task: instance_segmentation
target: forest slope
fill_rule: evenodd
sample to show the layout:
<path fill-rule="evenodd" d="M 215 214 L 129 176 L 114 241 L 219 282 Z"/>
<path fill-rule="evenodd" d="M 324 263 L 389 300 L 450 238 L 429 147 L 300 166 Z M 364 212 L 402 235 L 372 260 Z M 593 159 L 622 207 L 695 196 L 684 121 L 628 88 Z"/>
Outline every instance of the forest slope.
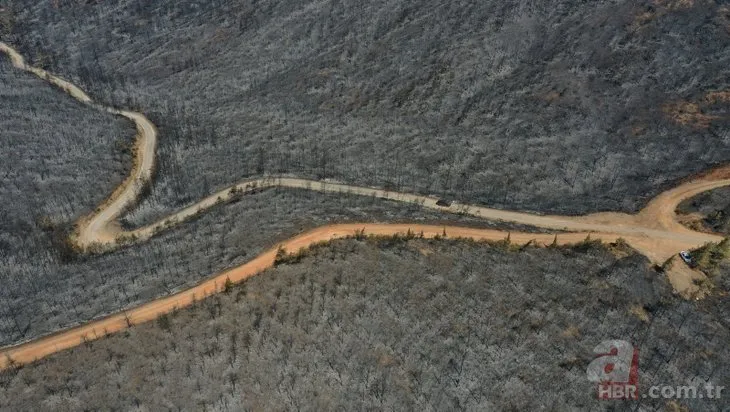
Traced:
<path fill-rule="evenodd" d="M 619 405 L 595 400 L 595 386 L 584 375 L 594 346 L 605 339 L 618 338 L 636 343 L 640 349 L 641 388 L 656 384 L 721 384 L 728 381 L 728 307 L 714 297 L 696 304 L 672 297 L 666 279 L 649 268 L 645 258 L 630 253 L 618 258 L 594 243 L 571 249 L 527 249 L 511 253 L 500 247 L 468 242 L 415 240 L 408 243 L 348 240 L 320 248 L 296 264 L 284 264 L 197 305 L 105 339 L 89 343 L 0 376 L 0 408 L 72 410 L 80 405 L 92 409 L 110 408 L 152 410 L 185 408 L 226 410 L 247 408 L 332 410 L 337 409 L 447 410 L 454 409 L 520 410 L 553 409 L 604 410 Z M 727 399 L 680 401 L 693 410 L 719 411 L 728 407 Z M 663 410 L 667 401 L 642 400 L 642 410 Z"/>
<path fill-rule="evenodd" d="M 36 62 L 86 86 L 98 99 L 123 107 L 142 109 L 160 128 L 159 174 L 145 207 L 132 218 L 135 225 L 147 222 L 245 177 L 284 173 L 458 197 L 463 202 L 510 208 L 567 213 L 607 210 L 636 211 L 649 198 L 682 177 L 730 159 L 728 140 L 730 18 L 724 1 L 619 0 L 534 2 L 493 0 L 473 3 L 405 0 L 368 2 L 270 1 L 151 2 L 136 0 L 113 2 L 38 1 L 22 0 L 6 5 L 7 36 Z"/>
<path fill-rule="evenodd" d="M 55 284 L 64 273 L 54 267 L 59 260 L 57 243 L 62 243 L 70 224 L 93 210 L 127 175 L 130 162 L 129 149 L 134 142 L 135 130 L 132 124 L 74 101 L 36 77 L 13 68 L 3 56 L 0 60 L 0 150 L 2 157 L 0 164 L 0 285 L 0 344 L 6 344 L 22 336 L 27 329 L 23 308 L 37 298 L 39 306 L 46 296 L 40 284 Z M 51 299 L 41 304 L 47 307 L 43 312 L 48 316 L 54 305 Z M 65 300 L 69 296 L 57 296 Z"/>
<path fill-rule="evenodd" d="M 76 220 L 92 210 L 121 182 L 128 172 L 130 161 L 129 151 L 134 142 L 135 134 L 134 125 L 110 114 L 100 112 L 82 104 L 55 90 L 42 80 L 13 68 L 2 54 L 0 64 L 0 151 L 2 158 L 0 165 L 0 210 L 2 229 L 0 233 L 0 253 L 28 253 L 28 261 L 37 249 L 29 246 L 43 238 L 42 229 L 51 230 L 54 226 Z"/>
<path fill-rule="evenodd" d="M 525 230 L 521 226 L 488 223 L 482 220 L 424 210 L 416 205 L 401 205 L 377 199 L 343 195 L 325 195 L 302 190 L 271 190 L 247 196 L 236 203 L 213 208 L 195 220 L 189 221 L 142 244 L 124 248 L 103 255 L 87 257 L 65 257 L 50 243 L 50 233 L 35 240 L 28 238 L 23 244 L 27 250 L 22 253 L 5 250 L 0 266 L 0 347 L 34 338 L 143 303 L 193 285 L 215 273 L 241 265 L 266 249 L 302 231 L 333 222 L 413 221 Z M 28 255 L 41 257 L 26 260 Z"/>
<path fill-rule="evenodd" d="M 80 103 L 41 79 L 12 67 L 4 55 L 0 59 L 0 154 L 0 285 L 0 347 L 21 342 L 159 297 L 193 284 L 215 273 L 241 264 L 264 249 L 303 230 L 330 222 L 405 221 L 459 223 L 472 226 L 524 229 L 518 225 L 496 225 L 477 219 L 426 211 L 415 205 L 398 205 L 383 200 L 356 196 L 314 194 L 304 190 L 271 190 L 246 196 L 237 203 L 214 208 L 198 219 L 167 232 L 146 244 L 122 249 L 102 256 L 77 256 L 68 252 L 65 241 L 74 222 L 87 215 L 106 199 L 129 173 L 136 130 L 133 124 L 122 118 Z"/>

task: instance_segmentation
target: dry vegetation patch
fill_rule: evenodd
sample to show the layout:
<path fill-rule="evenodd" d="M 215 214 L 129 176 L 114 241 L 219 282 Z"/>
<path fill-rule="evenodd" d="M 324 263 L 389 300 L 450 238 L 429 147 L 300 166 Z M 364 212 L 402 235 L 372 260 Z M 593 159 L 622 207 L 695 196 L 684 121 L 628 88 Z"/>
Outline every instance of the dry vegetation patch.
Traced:
<path fill-rule="evenodd" d="M 645 6 L 641 11 L 637 12 L 633 20 L 632 29 L 635 30 L 644 28 L 650 23 L 655 20 L 673 13 L 677 13 L 686 12 L 697 6 L 702 5 L 716 9 L 716 15 L 721 19 L 730 19 L 730 13 L 727 6 L 715 6 L 715 2 L 711 0 L 652 0 L 649 6 Z"/>
<path fill-rule="evenodd" d="M 730 90 L 724 90 L 722 91 L 718 91 L 710 92 L 706 94 L 705 99 L 709 104 L 726 103 L 730 103 Z"/>
<path fill-rule="evenodd" d="M 704 97 L 694 101 L 676 101 L 665 104 L 662 108 L 666 116 L 676 123 L 702 129 L 706 129 L 715 121 L 730 119 L 730 90 L 719 90 L 705 93 Z"/>
<path fill-rule="evenodd" d="M 678 101 L 665 104 L 662 109 L 665 114 L 673 121 L 679 124 L 702 129 L 706 129 L 710 126 L 711 122 L 718 119 L 718 117 L 709 115 L 702 113 L 700 106 L 698 103 L 684 101 Z"/>

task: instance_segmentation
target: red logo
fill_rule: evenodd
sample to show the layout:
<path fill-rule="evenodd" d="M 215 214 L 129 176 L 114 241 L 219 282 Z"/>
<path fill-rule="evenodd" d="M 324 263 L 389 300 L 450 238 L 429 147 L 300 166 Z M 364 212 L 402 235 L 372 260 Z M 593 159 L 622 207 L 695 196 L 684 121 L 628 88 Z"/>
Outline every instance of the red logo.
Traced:
<path fill-rule="evenodd" d="M 588 366 L 587 370 L 588 380 L 598 383 L 597 394 L 599 399 L 611 399 L 634 400 L 638 399 L 638 372 L 639 352 L 630 343 L 619 340 L 603 341 L 594 350 L 596 357 Z"/>

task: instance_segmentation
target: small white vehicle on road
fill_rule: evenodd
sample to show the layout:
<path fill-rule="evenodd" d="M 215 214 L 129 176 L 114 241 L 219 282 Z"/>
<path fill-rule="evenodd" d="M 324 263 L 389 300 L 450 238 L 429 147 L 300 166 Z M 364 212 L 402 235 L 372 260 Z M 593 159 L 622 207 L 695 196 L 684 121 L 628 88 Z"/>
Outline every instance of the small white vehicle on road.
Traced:
<path fill-rule="evenodd" d="M 693 263 L 692 258 L 690 253 L 686 251 L 681 251 L 679 254 L 679 255 L 684 262 L 689 265 L 690 265 Z"/>

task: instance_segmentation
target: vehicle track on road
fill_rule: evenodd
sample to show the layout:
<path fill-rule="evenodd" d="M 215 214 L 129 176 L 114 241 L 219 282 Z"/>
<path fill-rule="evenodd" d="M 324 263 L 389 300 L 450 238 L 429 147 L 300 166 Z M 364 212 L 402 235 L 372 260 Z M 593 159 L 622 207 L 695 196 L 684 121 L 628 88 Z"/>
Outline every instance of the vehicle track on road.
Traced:
<path fill-rule="evenodd" d="M 93 213 L 79 220 L 71 241 L 80 249 L 86 251 L 106 251 L 124 244 L 141 242 L 221 203 L 257 190 L 276 187 L 305 189 L 326 193 L 345 193 L 389 199 L 394 201 L 417 204 L 448 213 L 459 213 L 496 221 L 510 222 L 557 231 L 545 234 L 479 229 L 455 226 L 438 226 L 415 224 L 335 224 L 322 226 L 285 241 L 243 265 L 216 275 L 191 288 L 85 324 L 0 350 L 0 370 L 14 364 L 24 364 L 54 353 L 158 317 L 162 314 L 187 306 L 204 297 L 222 291 L 226 280 L 240 282 L 272 266 L 279 246 L 292 252 L 322 241 L 351 236 L 360 229 L 373 236 L 423 232 L 424 237 L 431 238 L 447 233 L 449 237 L 458 237 L 479 240 L 501 240 L 508 236 L 511 242 L 521 244 L 532 242 L 539 245 L 552 244 L 555 240 L 562 245 L 580 242 L 589 236 L 609 243 L 621 238 L 655 264 L 662 264 L 682 250 L 699 247 L 708 242 L 721 241 L 721 236 L 691 230 L 679 224 L 675 211 L 680 202 L 708 190 L 730 185 L 730 165 L 686 181 L 654 198 L 637 214 L 615 213 L 600 213 L 581 216 L 544 215 L 496 209 L 456 202 L 446 207 L 437 204 L 438 198 L 414 194 L 326 181 L 318 181 L 293 177 L 268 177 L 243 181 L 224 189 L 147 226 L 127 231 L 121 229 L 118 220 L 122 214 L 136 203 L 145 185 L 149 184 L 153 176 L 157 138 L 157 128 L 141 113 L 117 109 L 96 103 L 79 87 L 42 69 L 29 66 L 18 52 L 6 43 L 0 42 L 0 51 L 8 56 L 15 67 L 33 74 L 61 89 L 78 101 L 126 118 L 134 122 L 137 128 L 134 162 L 131 174 Z M 675 262 L 668 276 L 676 290 L 688 296 L 693 292 L 693 279 L 701 275 Z"/>

